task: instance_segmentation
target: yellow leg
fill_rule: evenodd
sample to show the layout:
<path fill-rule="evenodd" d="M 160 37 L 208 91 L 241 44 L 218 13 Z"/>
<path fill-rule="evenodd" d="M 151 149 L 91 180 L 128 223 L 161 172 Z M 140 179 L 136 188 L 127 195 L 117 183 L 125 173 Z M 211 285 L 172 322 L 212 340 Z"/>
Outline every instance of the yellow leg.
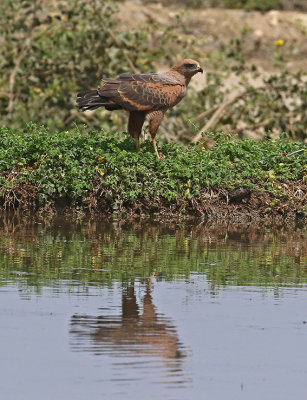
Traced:
<path fill-rule="evenodd" d="M 164 115 L 164 111 L 154 111 L 150 113 L 149 114 L 149 131 L 152 139 L 151 143 L 158 158 L 159 159 L 164 158 L 163 154 L 158 152 L 155 139 L 156 133 L 162 120 Z"/>
<path fill-rule="evenodd" d="M 157 149 L 156 143 L 155 139 L 152 139 L 151 143 L 158 158 L 159 160 L 161 157 Z"/>
<path fill-rule="evenodd" d="M 141 150 L 140 149 L 140 146 L 139 135 L 136 135 L 135 138 L 135 142 L 137 151 Z"/>

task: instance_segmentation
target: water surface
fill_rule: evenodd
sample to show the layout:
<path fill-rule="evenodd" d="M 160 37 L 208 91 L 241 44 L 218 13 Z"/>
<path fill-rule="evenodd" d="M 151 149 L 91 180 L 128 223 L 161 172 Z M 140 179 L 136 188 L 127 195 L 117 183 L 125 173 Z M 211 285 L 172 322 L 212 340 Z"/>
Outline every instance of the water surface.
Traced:
<path fill-rule="evenodd" d="M 307 398 L 307 306 L 307 260 L 306 233 L 302 228 L 250 226 L 243 225 L 163 224 L 152 221 L 140 221 L 136 223 L 108 222 L 98 218 L 92 220 L 48 219 L 3 215 L 0 224 L 0 355 L 0 388 L 3 398 L 10 400 L 31 399 L 155 399 L 185 400 L 194 399 L 272 399 Z"/>

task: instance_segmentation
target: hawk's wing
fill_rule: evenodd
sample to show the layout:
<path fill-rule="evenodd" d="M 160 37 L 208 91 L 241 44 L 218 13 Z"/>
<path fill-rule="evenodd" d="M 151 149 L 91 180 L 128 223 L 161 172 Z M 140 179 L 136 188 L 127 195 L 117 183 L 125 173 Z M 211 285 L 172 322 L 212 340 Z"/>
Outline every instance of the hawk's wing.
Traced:
<path fill-rule="evenodd" d="M 123 74 L 115 79 L 103 79 L 104 85 L 98 89 L 98 92 L 101 97 L 107 98 L 128 111 L 140 111 L 163 110 L 167 109 L 173 106 L 181 100 L 185 93 L 185 86 L 174 77 L 168 75 L 158 74 Z"/>

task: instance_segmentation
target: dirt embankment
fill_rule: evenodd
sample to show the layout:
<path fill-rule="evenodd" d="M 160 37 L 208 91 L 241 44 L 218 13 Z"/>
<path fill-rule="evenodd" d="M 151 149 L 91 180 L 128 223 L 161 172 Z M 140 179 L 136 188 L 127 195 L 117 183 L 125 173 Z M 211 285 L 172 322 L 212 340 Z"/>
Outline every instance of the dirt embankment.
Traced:
<path fill-rule="evenodd" d="M 132 29 L 137 26 L 152 23 L 156 23 L 161 26 L 175 26 L 178 31 L 184 35 L 192 35 L 198 38 L 198 46 L 205 54 L 213 50 L 218 50 L 222 44 L 227 44 L 231 38 L 237 38 L 241 36 L 243 31 L 246 32 L 244 53 L 248 62 L 254 64 L 264 72 L 273 72 L 275 68 L 272 54 L 276 48 L 276 41 L 283 40 L 287 59 L 286 69 L 293 72 L 300 70 L 307 71 L 307 13 L 288 11 L 278 11 L 274 10 L 264 13 L 253 11 L 218 9 L 192 9 L 175 6 L 167 7 L 158 2 L 143 4 L 136 1 L 126 1 L 120 5 L 120 9 L 117 15 L 122 29 Z M 180 17 L 180 23 L 177 22 Z"/>
<path fill-rule="evenodd" d="M 0 212 L 13 211 L 20 211 L 26 215 L 33 213 L 45 215 L 100 214 L 106 217 L 127 218 L 147 217 L 151 216 L 160 220 L 166 220 L 194 218 L 204 221 L 217 222 L 226 221 L 230 222 L 277 223 L 296 223 L 302 225 L 306 224 L 306 197 L 307 189 L 305 183 L 288 181 L 282 184 L 282 188 L 284 197 L 278 199 L 270 193 L 255 189 L 251 190 L 246 187 L 239 187 L 235 189 L 228 189 L 203 190 L 200 195 L 191 199 L 179 198 L 171 204 L 162 199 L 158 200 L 136 200 L 134 206 L 121 205 L 115 209 L 109 202 L 101 185 L 97 185 L 85 200 L 83 204 L 64 198 L 54 199 L 45 204 L 39 204 L 37 190 L 32 183 L 18 185 L 13 189 L 5 191 L 0 199 Z"/>

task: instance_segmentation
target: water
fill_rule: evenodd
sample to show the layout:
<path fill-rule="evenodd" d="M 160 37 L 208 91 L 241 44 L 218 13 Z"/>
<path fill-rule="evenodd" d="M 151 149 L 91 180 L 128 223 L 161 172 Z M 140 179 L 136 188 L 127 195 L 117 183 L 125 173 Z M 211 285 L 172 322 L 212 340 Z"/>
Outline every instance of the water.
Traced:
<path fill-rule="evenodd" d="M 151 221 L 134 223 L 110 222 L 100 219 L 73 221 L 66 218 L 43 219 L 4 215 L 0 224 L 0 397 L 7 400 L 42 399 L 153 399 L 179 400 L 202 399 L 307 399 L 307 248 L 306 233 L 302 228 L 268 227 L 191 224 L 163 224 Z"/>

